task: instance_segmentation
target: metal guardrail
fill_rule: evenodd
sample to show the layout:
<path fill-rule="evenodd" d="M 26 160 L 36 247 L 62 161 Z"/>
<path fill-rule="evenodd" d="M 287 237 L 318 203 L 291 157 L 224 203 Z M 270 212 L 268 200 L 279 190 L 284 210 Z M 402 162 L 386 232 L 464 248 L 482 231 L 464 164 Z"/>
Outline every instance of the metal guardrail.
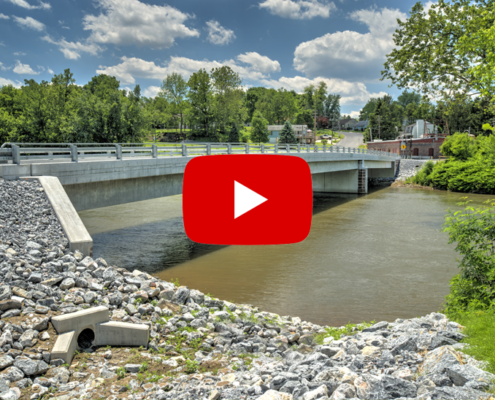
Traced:
<path fill-rule="evenodd" d="M 20 165 L 22 161 L 64 159 L 76 162 L 82 159 L 99 158 L 112 158 L 118 160 L 135 157 L 180 157 L 221 154 L 278 154 L 301 153 L 338 153 L 365 154 L 389 157 L 395 159 L 397 155 L 386 152 L 348 147 L 296 144 L 264 144 L 228 143 L 177 144 L 164 146 L 154 144 L 147 148 L 141 144 L 103 144 L 81 143 L 74 144 L 66 143 L 59 144 L 7 143 L 0 148 L 0 161 L 11 161 L 15 164 Z M 10 148 L 4 147 L 10 144 Z"/>

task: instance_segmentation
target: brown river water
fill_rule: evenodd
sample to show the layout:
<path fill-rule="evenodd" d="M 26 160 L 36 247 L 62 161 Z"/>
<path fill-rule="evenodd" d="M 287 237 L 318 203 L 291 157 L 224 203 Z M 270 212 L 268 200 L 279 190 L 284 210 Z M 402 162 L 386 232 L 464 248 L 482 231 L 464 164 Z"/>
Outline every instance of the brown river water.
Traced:
<path fill-rule="evenodd" d="M 449 291 L 449 281 L 458 271 L 454 246 L 448 244 L 448 235 L 441 231 L 447 209 L 461 209 L 457 204 L 466 194 L 408 188 L 386 188 L 373 189 L 369 194 L 315 198 L 312 228 L 308 238 L 302 243 L 277 246 L 219 246 L 201 245 L 191 242 L 185 234 L 182 221 L 182 196 L 176 196 L 86 211 L 79 213 L 94 240 L 94 256 L 103 258 L 112 265 L 146 271 L 167 280 L 177 277 L 182 284 L 231 302 L 253 304 L 264 310 L 283 315 L 297 316 L 314 323 L 337 326 L 349 322 L 376 321 L 415 317 L 440 310 L 445 296 Z M 467 195 L 476 206 L 487 200 L 491 196 Z M 297 218 L 297 207 L 293 213 L 286 218 Z"/>

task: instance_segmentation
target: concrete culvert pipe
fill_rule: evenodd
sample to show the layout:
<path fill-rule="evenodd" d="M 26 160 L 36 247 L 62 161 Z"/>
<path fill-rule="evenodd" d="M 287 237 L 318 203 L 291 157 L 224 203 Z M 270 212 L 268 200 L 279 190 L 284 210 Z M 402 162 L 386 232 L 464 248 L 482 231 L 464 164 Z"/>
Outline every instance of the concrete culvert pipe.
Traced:
<path fill-rule="evenodd" d="M 80 349 L 87 349 L 91 348 L 93 344 L 95 339 L 95 335 L 93 330 L 88 328 L 82 331 L 79 335 L 77 341 L 78 345 Z"/>

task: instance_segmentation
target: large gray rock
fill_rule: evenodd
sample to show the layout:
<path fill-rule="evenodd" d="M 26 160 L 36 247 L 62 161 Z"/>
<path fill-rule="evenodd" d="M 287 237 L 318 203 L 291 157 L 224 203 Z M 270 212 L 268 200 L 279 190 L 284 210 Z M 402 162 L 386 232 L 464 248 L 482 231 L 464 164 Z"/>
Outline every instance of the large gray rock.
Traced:
<path fill-rule="evenodd" d="M 459 359 L 461 358 L 452 346 L 444 346 L 436 349 L 426 354 L 423 362 L 420 367 L 424 375 L 433 374 L 443 374 L 446 370 L 454 365 L 460 365 Z"/>
<path fill-rule="evenodd" d="M 4 355 L 6 354 L 0 356 L 0 371 L 14 364 L 14 359 L 8 355 Z"/>
<path fill-rule="evenodd" d="M 473 381 L 484 382 L 487 384 L 492 384 L 495 380 L 495 375 L 484 371 L 474 366 L 470 365 L 451 365 L 453 366 L 447 367 L 445 372 L 447 376 L 451 379 L 454 385 L 459 386 L 463 386 L 469 381 Z"/>
<path fill-rule="evenodd" d="M 186 301 L 189 297 L 190 291 L 187 287 L 183 286 L 180 286 L 175 293 L 172 301 L 178 304 L 185 304 Z"/>
<path fill-rule="evenodd" d="M 12 335 L 10 331 L 5 331 L 0 337 L 0 347 L 3 347 L 8 344 L 11 345 L 13 344 L 13 340 Z"/>
<path fill-rule="evenodd" d="M 32 347 L 37 343 L 37 339 L 39 332 L 32 329 L 29 329 L 22 334 L 19 340 L 19 342 L 24 348 L 27 347 Z"/>
<path fill-rule="evenodd" d="M 406 380 L 388 375 L 383 375 L 381 378 L 382 383 L 384 392 L 387 394 L 387 398 L 412 398 L 416 397 L 417 392 L 417 388 L 415 384 Z"/>
<path fill-rule="evenodd" d="M 303 400 L 314 400 L 322 398 L 327 398 L 328 392 L 328 388 L 324 385 L 322 385 L 317 388 L 304 394 L 303 396 Z"/>
<path fill-rule="evenodd" d="M 466 400 L 473 400 L 490 399 L 492 395 L 478 390 L 468 389 L 460 387 L 442 387 L 440 388 L 436 388 L 431 391 L 420 396 L 417 398 L 420 399 L 436 400 L 443 399 Z"/>
<path fill-rule="evenodd" d="M 22 304 L 19 300 L 15 299 L 7 299 L 5 300 L 1 300 L 0 303 L 0 311 L 5 311 L 13 309 L 21 309 L 22 305 Z"/>
<path fill-rule="evenodd" d="M 356 396 L 356 390 L 354 386 L 350 384 L 346 383 L 339 385 L 336 389 L 332 394 L 330 398 L 330 400 L 338 400 L 355 398 Z"/>
<path fill-rule="evenodd" d="M 38 369 L 38 361 L 33 360 L 27 357 L 17 357 L 13 365 L 23 371 L 25 375 L 31 376 L 36 374 Z"/>
<path fill-rule="evenodd" d="M 60 287 L 61 290 L 65 290 L 73 288 L 75 286 L 75 282 L 74 279 L 70 278 L 66 278 L 61 282 Z"/>
<path fill-rule="evenodd" d="M 6 379 L 7 380 L 11 382 L 16 382 L 24 378 L 24 373 L 18 368 L 14 366 L 12 366 L 4 370 L 0 376 L 0 378 Z"/>
<path fill-rule="evenodd" d="M 122 305 L 123 297 L 120 291 L 116 291 L 116 292 L 109 296 L 109 301 L 111 305 L 114 305 L 119 306 L 121 303 Z"/>
<path fill-rule="evenodd" d="M 410 351 L 415 352 L 417 349 L 417 342 L 415 337 L 405 334 L 404 334 L 393 340 L 389 344 L 390 351 L 394 355 L 398 355 L 402 351 Z"/>

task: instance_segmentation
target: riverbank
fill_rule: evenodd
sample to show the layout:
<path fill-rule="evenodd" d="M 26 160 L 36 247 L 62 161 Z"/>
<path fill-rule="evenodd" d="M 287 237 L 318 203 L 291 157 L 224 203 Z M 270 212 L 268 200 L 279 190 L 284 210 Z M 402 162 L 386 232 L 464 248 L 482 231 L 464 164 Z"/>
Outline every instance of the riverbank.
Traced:
<path fill-rule="evenodd" d="M 2 278 L 0 289 L 0 349 L 0 399 L 20 399 L 55 398 L 59 400 L 108 398 L 157 399 L 254 399 L 271 400 L 343 398 L 375 399 L 404 398 L 449 398 L 456 399 L 490 398 L 485 392 L 495 377 L 483 371 L 481 363 L 461 352 L 462 326 L 437 313 L 418 318 L 351 327 L 332 328 L 317 325 L 293 316 L 280 316 L 251 306 L 223 301 L 184 286 L 162 280 L 137 270 L 131 271 L 109 265 L 101 258 L 95 260 L 69 251 L 66 240 L 40 185 L 36 181 L 26 182 L 0 182 L 0 274 Z M 51 350 L 58 336 L 51 322 L 54 317 L 90 309 L 102 305 L 110 310 L 111 320 L 146 325 L 149 329 L 148 348 L 102 347 L 79 350 L 69 366 L 51 356 Z"/>

